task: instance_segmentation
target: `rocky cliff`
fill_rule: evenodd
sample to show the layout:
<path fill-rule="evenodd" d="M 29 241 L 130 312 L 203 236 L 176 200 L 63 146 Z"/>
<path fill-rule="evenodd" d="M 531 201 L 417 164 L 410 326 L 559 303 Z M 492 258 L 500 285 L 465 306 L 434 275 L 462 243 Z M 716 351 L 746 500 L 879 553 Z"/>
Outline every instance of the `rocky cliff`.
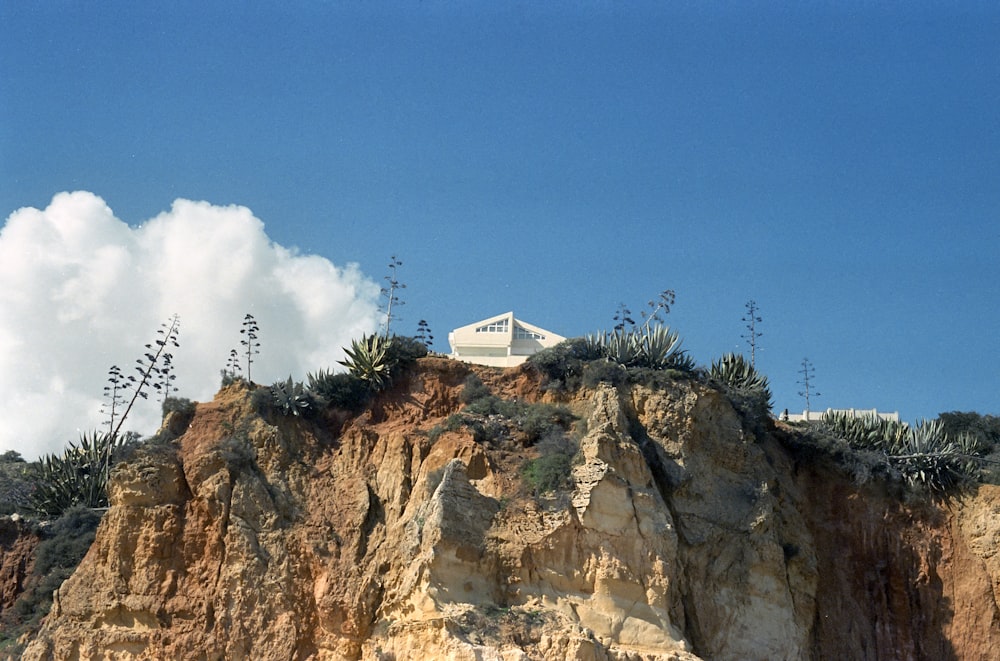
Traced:
<path fill-rule="evenodd" d="M 568 394 L 547 393 L 529 367 L 501 372 L 428 357 L 359 416 L 331 413 L 312 420 L 256 413 L 246 387 L 232 386 L 202 405 L 177 442 L 154 448 L 118 468 L 110 491 L 111 504 L 86 559 L 60 588 L 45 626 L 25 651 L 25 659 L 555 659 L 652 661 L 710 659 L 993 659 L 1000 644 L 1000 490 L 992 486 L 942 503 L 903 502 L 877 485 L 856 486 L 831 468 L 794 458 L 783 439 L 795 431 L 747 425 L 721 393 L 694 381 L 678 380 L 658 386 L 599 386 Z M 497 415 L 486 420 L 492 434 L 442 424 L 463 406 L 459 395 L 471 370 L 500 398 L 527 403 L 560 398 L 579 418 L 571 433 L 579 446 L 569 490 L 537 494 L 526 488 L 522 468 L 545 449 Z"/>
<path fill-rule="evenodd" d="M 0 614 L 12 608 L 23 591 L 34 566 L 35 553 L 40 540 L 36 531 L 18 516 L 0 518 Z"/>

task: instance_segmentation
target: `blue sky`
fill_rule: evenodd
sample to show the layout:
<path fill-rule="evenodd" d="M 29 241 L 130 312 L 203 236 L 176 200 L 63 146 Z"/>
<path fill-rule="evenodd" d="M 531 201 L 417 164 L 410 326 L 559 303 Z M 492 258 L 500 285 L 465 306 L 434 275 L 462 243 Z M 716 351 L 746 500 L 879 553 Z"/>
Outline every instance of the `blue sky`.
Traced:
<path fill-rule="evenodd" d="M 879 407 L 912 420 L 955 409 L 1000 414 L 997 402 L 1000 198 L 1000 8 L 992 3 L 672 3 L 409 2 L 405 3 L 171 3 L 62 3 L 0 3 L 0 218 L 26 206 L 44 209 L 62 191 L 85 190 L 101 197 L 119 219 L 135 227 L 170 209 L 175 198 L 249 207 L 273 242 L 344 265 L 355 262 L 370 279 L 380 282 L 391 254 L 401 258 L 406 303 L 398 331 L 412 332 L 421 318 L 430 323 L 441 351 L 449 329 L 512 309 L 525 320 L 570 337 L 608 327 L 619 301 L 636 311 L 665 288 L 675 289 L 678 300 L 668 319 L 699 363 L 742 348 L 744 302 L 755 298 L 763 315 L 758 365 L 771 379 L 778 409 L 802 410 L 797 371 L 808 355 L 820 396 L 811 407 Z"/>

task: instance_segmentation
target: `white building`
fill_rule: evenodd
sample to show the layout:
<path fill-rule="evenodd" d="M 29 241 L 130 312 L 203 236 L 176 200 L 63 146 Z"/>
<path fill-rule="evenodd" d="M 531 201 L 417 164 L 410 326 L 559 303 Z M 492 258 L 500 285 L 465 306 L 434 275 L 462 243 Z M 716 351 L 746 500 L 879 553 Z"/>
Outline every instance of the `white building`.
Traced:
<path fill-rule="evenodd" d="M 464 362 L 501 367 L 515 366 L 521 364 L 531 355 L 545 348 L 553 346 L 566 339 L 562 336 L 515 318 L 512 311 L 452 330 L 448 337 L 451 348 L 450 357 Z"/>
<path fill-rule="evenodd" d="M 780 415 L 779 419 L 783 421 L 793 422 L 812 421 L 820 421 L 826 413 L 843 414 L 848 416 L 857 418 L 866 417 L 877 417 L 884 420 L 890 421 L 899 422 L 900 418 L 898 412 L 880 412 L 875 409 L 835 409 L 829 408 L 824 411 L 804 411 L 800 414 L 788 414 L 787 409 Z"/>

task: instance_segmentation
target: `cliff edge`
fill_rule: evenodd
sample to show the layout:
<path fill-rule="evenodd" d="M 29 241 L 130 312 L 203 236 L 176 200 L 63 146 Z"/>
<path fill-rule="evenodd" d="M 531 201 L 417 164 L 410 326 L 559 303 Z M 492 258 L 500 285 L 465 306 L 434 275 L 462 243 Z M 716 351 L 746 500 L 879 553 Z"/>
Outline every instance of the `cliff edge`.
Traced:
<path fill-rule="evenodd" d="M 175 442 L 150 448 L 116 470 L 110 489 L 111 506 L 84 561 L 58 591 L 42 630 L 26 648 L 24 659 L 412 659 L 692 661 L 698 659 L 993 659 L 1000 644 L 1000 488 L 987 486 L 948 501 L 904 503 L 876 484 L 855 485 L 831 468 L 796 458 L 782 439 L 795 430 L 747 425 L 723 394 L 697 381 L 677 380 L 655 386 L 602 384 L 564 395 L 546 391 L 530 367 L 496 370 L 426 357 L 358 416 L 329 411 L 312 420 L 258 413 L 246 385 L 233 385 L 199 406 L 189 426 Z M 472 425 L 445 424 L 463 408 L 462 391 L 474 373 L 496 397 L 521 404 L 560 403 L 576 417 L 563 433 L 576 450 L 564 488 L 541 490 L 526 485 L 525 467 L 549 447 L 500 413 L 485 414 Z"/>

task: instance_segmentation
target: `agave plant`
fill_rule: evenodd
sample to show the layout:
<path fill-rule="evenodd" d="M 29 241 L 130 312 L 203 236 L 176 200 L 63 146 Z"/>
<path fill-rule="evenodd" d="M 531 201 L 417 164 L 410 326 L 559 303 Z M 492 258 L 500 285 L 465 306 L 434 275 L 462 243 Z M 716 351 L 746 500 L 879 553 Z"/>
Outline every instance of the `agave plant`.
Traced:
<path fill-rule="evenodd" d="M 898 423 L 893 424 L 878 417 L 870 415 L 860 416 L 854 416 L 843 412 L 829 411 L 823 415 L 821 422 L 828 432 L 837 437 L 845 440 L 856 448 L 874 451 L 886 451 L 895 452 L 897 447 L 906 433 L 905 425 Z M 903 431 L 902 436 L 897 431 L 897 426 Z"/>
<path fill-rule="evenodd" d="M 316 406 L 315 400 L 306 390 L 301 382 L 294 382 L 290 375 L 285 382 L 278 381 L 270 387 L 274 406 L 284 415 L 300 416 L 305 417 L 315 412 Z"/>
<path fill-rule="evenodd" d="M 665 369 L 672 366 L 672 362 L 674 357 L 680 349 L 681 341 L 678 333 L 665 326 L 659 325 L 651 328 L 644 326 L 642 332 L 636 332 L 634 341 L 637 346 L 637 354 L 636 361 L 640 366 L 655 369 Z"/>
<path fill-rule="evenodd" d="M 671 356 L 667 366 L 668 368 L 685 372 L 692 372 L 697 368 L 697 364 L 694 358 L 684 350 L 679 350 Z"/>
<path fill-rule="evenodd" d="M 961 467 L 963 474 L 970 476 L 977 479 L 981 478 L 983 469 L 982 461 L 979 458 L 986 453 L 987 448 L 978 437 L 966 432 L 957 435 L 954 440 L 961 458 Z"/>
<path fill-rule="evenodd" d="M 583 359 L 593 359 L 605 357 L 606 336 L 606 332 L 602 331 L 596 334 L 587 334 L 583 340 L 580 350 Z"/>
<path fill-rule="evenodd" d="M 976 455 L 981 451 L 974 439 L 964 435 L 953 438 L 949 436 L 940 420 L 921 421 L 914 428 L 902 422 L 883 420 L 873 416 L 854 417 L 844 413 L 831 412 L 824 415 L 823 423 L 828 431 L 845 440 L 854 448 L 882 452 L 887 463 L 899 472 L 908 483 L 924 485 L 934 491 L 944 492 L 964 479 L 977 477 L 980 469 Z"/>
<path fill-rule="evenodd" d="M 315 374 L 307 373 L 308 392 L 317 400 L 318 404 L 351 411 L 358 410 L 365 402 L 370 392 L 365 383 L 351 373 L 335 373 L 329 370 L 320 370 Z"/>
<path fill-rule="evenodd" d="M 890 464 L 897 468 L 906 480 L 911 484 L 922 483 L 936 491 L 942 491 L 960 481 L 962 477 L 960 468 L 962 463 L 958 448 L 946 435 L 940 421 L 922 421 L 910 430 L 894 453 L 887 455 Z"/>
<path fill-rule="evenodd" d="M 679 368 L 684 369 L 688 366 L 688 360 L 682 360 L 683 354 L 680 349 L 681 341 L 678 333 L 666 326 L 659 325 L 652 327 L 644 326 L 637 328 L 617 328 L 610 333 L 603 331 L 595 335 L 588 335 L 585 339 L 584 349 L 586 353 L 601 356 L 612 362 L 628 367 L 645 367 L 653 369 Z"/>
<path fill-rule="evenodd" d="M 344 349 L 347 359 L 343 361 L 339 361 L 341 365 L 346 366 L 351 374 L 367 383 L 370 389 L 377 391 L 383 389 L 388 385 L 391 375 L 391 366 L 388 353 L 392 340 L 380 335 L 376 334 L 369 336 L 364 336 L 359 340 L 352 341 L 351 347 Z"/>
<path fill-rule="evenodd" d="M 639 354 L 639 349 L 635 333 L 622 329 L 617 329 L 610 334 L 604 335 L 604 356 L 609 360 L 624 366 L 630 366 L 634 364 Z"/>
<path fill-rule="evenodd" d="M 315 374 L 311 372 L 307 373 L 308 390 L 316 397 L 323 398 L 323 391 L 327 385 L 337 374 L 329 369 L 320 369 Z"/>
<path fill-rule="evenodd" d="M 772 397 L 767 377 L 761 374 L 740 354 L 729 353 L 725 355 L 718 361 L 714 361 L 710 368 L 710 377 L 734 390 L 742 393 L 756 395 L 762 400 L 768 410 L 772 408 Z"/>
<path fill-rule="evenodd" d="M 123 442 L 117 434 L 95 432 L 82 434 L 78 445 L 71 442 L 62 455 L 51 454 L 42 457 L 37 464 L 34 489 L 29 497 L 29 508 L 41 516 L 58 516 L 74 505 L 82 505 L 88 507 L 104 507 L 108 506 L 107 485 L 112 465 L 111 457 Z"/>

